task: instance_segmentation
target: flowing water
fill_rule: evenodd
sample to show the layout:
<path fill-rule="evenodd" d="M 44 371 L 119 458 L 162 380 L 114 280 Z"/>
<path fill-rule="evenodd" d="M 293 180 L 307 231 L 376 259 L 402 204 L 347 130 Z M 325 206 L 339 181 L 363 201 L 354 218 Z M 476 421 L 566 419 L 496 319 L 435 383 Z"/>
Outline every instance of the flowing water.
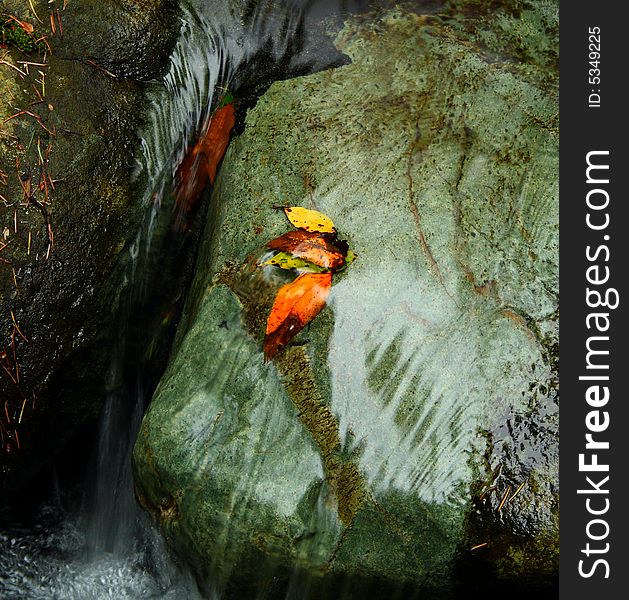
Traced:
<path fill-rule="evenodd" d="M 193 266 L 198 236 L 205 212 L 202 208 L 196 218 L 196 235 L 183 236 L 172 229 L 174 172 L 218 97 L 228 88 L 242 99 L 242 108 L 252 104 L 273 80 L 298 75 L 341 64 L 344 59 L 334 51 L 321 23 L 333 23 L 341 14 L 358 10 L 364 2 L 278 1 L 208 3 L 201 0 L 192 0 L 182 9 L 180 35 L 171 56 L 167 75 L 150 90 L 151 104 L 138 151 L 136 176 L 143 184 L 144 217 L 134 240 L 129 244 L 120 266 L 120 294 L 114 307 L 118 327 L 113 336 L 108 390 L 97 430 L 85 434 L 95 439 L 84 479 L 69 486 L 55 475 L 55 462 L 49 496 L 34 508 L 6 516 L 0 536 L 0 598 L 57 599 L 195 598 L 200 596 L 192 576 L 173 561 L 148 516 L 140 509 L 134 497 L 130 455 L 142 416 L 163 367 Z M 81 464 L 76 456 L 69 459 Z"/>

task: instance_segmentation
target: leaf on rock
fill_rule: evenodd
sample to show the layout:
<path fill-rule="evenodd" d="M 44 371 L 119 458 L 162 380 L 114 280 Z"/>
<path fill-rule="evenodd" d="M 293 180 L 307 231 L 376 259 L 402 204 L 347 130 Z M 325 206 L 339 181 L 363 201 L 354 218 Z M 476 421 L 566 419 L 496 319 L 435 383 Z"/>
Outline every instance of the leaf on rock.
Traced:
<path fill-rule="evenodd" d="M 279 289 L 268 318 L 264 343 L 265 360 L 269 361 L 300 331 L 324 308 L 331 287 L 332 273 L 303 273 L 292 282 L 284 285 Z"/>
<path fill-rule="evenodd" d="M 333 221 L 323 213 L 313 210 L 301 207 L 284 207 L 284 212 L 291 223 L 296 227 L 309 232 L 330 233 L 335 233 L 336 231 Z"/>
<path fill-rule="evenodd" d="M 34 30 L 34 26 L 31 24 L 27 22 L 22 21 L 16 18 L 15 16 L 11 15 L 4 15 L 6 18 L 13 21 L 28 34 L 32 34 Z"/>
<path fill-rule="evenodd" d="M 347 244 L 325 234 L 310 232 L 303 230 L 294 230 L 286 233 L 276 238 L 267 244 L 268 248 L 289 254 L 295 257 L 303 259 L 326 269 L 337 270 L 345 266 L 345 256 L 347 252 Z"/>
<path fill-rule="evenodd" d="M 230 133 L 235 123 L 235 110 L 232 102 L 219 108 L 211 118 L 207 134 L 204 139 L 204 144 L 208 159 L 206 167 L 210 181 L 213 184 L 215 180 L 216 172 L 218 165 L 223 157 L 229 143 Z"/>
<path fill-rule="evenodd" d="M 346 265 L 348 265 L 355 261 L 358 256 L 354 251 L 350 250 L 349 249 L 346 255 Z"/>
<path fill-rule="evenodd" d="M 279 267 L 286 270 L 295 270 L 319 273 L 325 271 L 324 267 L 316 265 L 304 259 L 285 252 L 279 252 L 262 263 L 261 266 L 271 265 Z"/>

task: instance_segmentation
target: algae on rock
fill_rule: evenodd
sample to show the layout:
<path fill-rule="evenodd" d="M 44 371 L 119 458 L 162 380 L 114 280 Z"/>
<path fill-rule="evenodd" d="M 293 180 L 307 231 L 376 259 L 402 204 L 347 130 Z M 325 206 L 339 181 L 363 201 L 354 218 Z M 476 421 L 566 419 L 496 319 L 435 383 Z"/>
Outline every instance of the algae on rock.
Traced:
<path fill-rule="evenodd" d="M 337 575 L 410 584 L 444 593 L 457 584 L 454 570 L 461 554 L 483 541 L 489 527 L 469 519 L 480 502 L 505 538 L 497 553 L 523 556 L 540 548 L 517 540 L 550 539 L 548 569 L 527 574 L 542 579 L 556 572 L 556 381 L 558 204 L 557 197 L 557 102 L 554 70 L 540 64 L 488 59 L 480 42 L 443 19 L 396 10 L 347 22 L 334 43 L 351 58 L 352 65 L 274 84 L 247 116 L 245 131 L 229 147 L 212 199 L 211 218 L 172 359 L 143 422 L 134 455 L 138 496 L 162 525 L 170 542 L 205 576 L 211 575 L 228 589 L 255 584 L 260 573 L 274 568 L 287 577 L 295 569 L 326 580 Z M 245 259 L 287 228 L 283 214 L 274 206 L 300 204 L 328 214 L 360 258 L 333 285 L 328 306 L 277 360 L 264 364 L 259 338 L 269 304 L 257 292 L 264 287 Z M 490 443 L 512 422 L 519 422 L 522 439 L 545 451 L 505 454 Z M 513 501 L 499 506 L 500 494 L 527 481 Z M 518 567 L 502 561 L 497 577 L 515 577 Z M 532 414 L 544 425 L 533 432 L 525 425 Z"/>

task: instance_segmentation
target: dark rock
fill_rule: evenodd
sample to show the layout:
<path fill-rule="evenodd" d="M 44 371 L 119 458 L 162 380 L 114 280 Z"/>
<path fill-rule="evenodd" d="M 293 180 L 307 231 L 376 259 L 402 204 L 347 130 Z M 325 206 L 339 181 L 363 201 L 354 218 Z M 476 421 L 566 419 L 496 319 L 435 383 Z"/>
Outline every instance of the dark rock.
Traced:
<path fill-rule="evenodd" d="M 179 30 L 169 3 L 101 0 L 94 2 L 72 2 L 61 13 L 63 32 L 51 33 L 49 22 L 38 23 L 24 2 L 5 1 L 3 10 L 35 25 L 35 34 L 45 35 L 54 53 L 25 55 L 11 47 L 8 60 L 19 66 L 15 61 L 46 62 L 46 67 L 31 66 L 25 78 L 6 65 L 0 65 L 0 118 L 4 119 L 25 108 L 33 115 L 23 114 L 3 124 L 0 136 L 0 171 L 6 175 L 0 183 L 0 248 L 0 351 L 4 368 L 0 375 L 0 398 L 2 402 L 2 485 L 14 489 L 29 477 L 87 421 L 96 417 L 104 394 L 110 361 L 112 326 L 122 276 L 118 270 L 122 249 L 136 232 L 141 214 L 140 180 L 133 181 L 139 131 L 148 104 L 145 86 L 136 80 L 157 76 Z M 47 2 L 33 2 L 39 17 L 49 17 Z"/>

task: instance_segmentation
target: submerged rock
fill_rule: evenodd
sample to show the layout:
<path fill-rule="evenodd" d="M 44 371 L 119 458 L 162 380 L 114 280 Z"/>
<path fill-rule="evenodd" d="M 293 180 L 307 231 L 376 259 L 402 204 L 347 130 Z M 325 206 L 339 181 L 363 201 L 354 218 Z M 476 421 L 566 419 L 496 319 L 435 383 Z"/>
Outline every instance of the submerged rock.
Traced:
<path fill-rule="evenodd" d="M 396 10 L 349 21 L 334 42 L 353 64 L 273 85 L 248 114 L 244 133 L 231 143 L 213 195 L 210 221 L 172 359 L 144 419 L 134 455 L 138 499 L 155 515 L 170 543 L 195 567 L 200 577 L 238 595 L 257 588 L 312 591 L 334 585 L 334 597 L 364 597 L 365 588 L 434 591 L 440 599 L 472 579 L 470 564 L 497 581 L 553 586 L 557 565 L 557 279 L 558 275 L 557 82 L 552 57 L 523 52 L 541 36 L 552 48 L 557 6 L 544 3 L 516 15 L 505 10 L 486 16 L 469 2 L 470 13 L 424 16 Z M 264 363 L 261 338 L 275 282 L 246 261 L 267 242 L 290 228 L 277 205 L 300 204 L 327 213 L 359 258 L 335 280 L 327 308 L 272 362 Z M 494 46 L 502 30 L 514 32 L 500 55 Z"/>

